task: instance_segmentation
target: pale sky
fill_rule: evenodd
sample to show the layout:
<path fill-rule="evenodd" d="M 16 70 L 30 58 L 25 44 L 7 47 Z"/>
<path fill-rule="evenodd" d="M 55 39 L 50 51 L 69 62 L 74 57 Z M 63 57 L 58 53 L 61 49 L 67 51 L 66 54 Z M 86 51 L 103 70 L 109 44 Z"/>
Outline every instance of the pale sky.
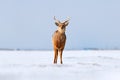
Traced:
<path fill-rule="evenodd" d="M 54 20 L 53 18 L 54 16 L 61 21 L 63 21 L 67 19 L 67 17 L 70 17 L 70 22 L 68 26 L 67 27 L 66 36 L 67 34 L 67 41 L 65 49 L 72 49 L 93 48 L 120 48 L 120 0 L 0 0 L 0 48 L 27 49 L 52 49 L 52 43 L 51 38 L 53 33 L 57 28 L 58 27 L 54 24 Z"/>

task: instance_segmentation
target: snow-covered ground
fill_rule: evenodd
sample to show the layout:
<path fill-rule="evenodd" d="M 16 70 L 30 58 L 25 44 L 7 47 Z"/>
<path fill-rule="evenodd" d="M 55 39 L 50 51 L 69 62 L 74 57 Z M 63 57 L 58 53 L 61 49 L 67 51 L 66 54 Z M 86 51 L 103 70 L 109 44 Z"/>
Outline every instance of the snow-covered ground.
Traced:
<path fill-rule="evenodd" d="M 61 65 L 58 60 L 58 64 L 53 64 L 53 51 L 0 51 L 0 80 L 120 80 L 120 51 L 114 51 L 110 50 L 112 51 L 64 51 L 63 56 L 63 63 L 65 63 Z"/>

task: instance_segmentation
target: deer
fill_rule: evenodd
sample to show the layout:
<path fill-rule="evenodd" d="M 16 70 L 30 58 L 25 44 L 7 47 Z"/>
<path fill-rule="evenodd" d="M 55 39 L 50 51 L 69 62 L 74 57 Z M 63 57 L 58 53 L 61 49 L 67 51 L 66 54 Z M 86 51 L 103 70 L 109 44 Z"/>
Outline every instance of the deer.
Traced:
<path fill-rule="evenodd" d="M 66 26 L 68 26 L 70 18 L 69 20 L 69 18 L 63 22 L 61 22 L 55 18 L 55 17 L 54 15 L 55 25 L 58 26 L 57 30 L 53 33 L 52 38 L 53 47 L 54 51 L 54 57 L 53 64 L 57 64 L 58 56 L 59 54 L 60 58 L 60 63 L 63 64 L 62 59 L 62 54 L 65 46 L 66 40 L 66 36 L 65 32 L 66 30 Z"/>

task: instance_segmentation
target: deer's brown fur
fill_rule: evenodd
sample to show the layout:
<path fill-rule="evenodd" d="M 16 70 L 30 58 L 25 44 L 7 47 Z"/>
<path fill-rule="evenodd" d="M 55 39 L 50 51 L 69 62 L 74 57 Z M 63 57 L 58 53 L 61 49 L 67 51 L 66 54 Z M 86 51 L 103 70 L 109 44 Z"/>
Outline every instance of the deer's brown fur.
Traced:
<path fill-rule="evenodd" d="M 58 27 L 58 28 L 54 33 L 52 37 L 53 46 L 54 50 L 54 62 L 52 62 L 56 64 L 57 63 L 58 55 L 59 53 L 60 57 L 60 63 L 62 64 L 63 63 L 62 60 L 62 53 L 64 49 L 66 41 L 66 33 L 65 35 L 66 26 L 67 26 L 69 22 L 68 21 L 70 20 L 67 20 L 61 23 L 58 19 L 57 21 L 55 17 L 54 16 L 55 22 L 55 23 Z"/>

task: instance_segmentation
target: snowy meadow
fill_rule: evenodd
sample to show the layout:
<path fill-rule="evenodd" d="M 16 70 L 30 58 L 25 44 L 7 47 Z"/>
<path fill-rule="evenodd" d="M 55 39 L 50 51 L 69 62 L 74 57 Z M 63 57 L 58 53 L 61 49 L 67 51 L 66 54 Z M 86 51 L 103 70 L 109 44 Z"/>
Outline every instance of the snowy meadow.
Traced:
<path fill-rule="evenodd" d="M 0 51 L 0 80 L 120 80 L 120 51 L 115 50 L 101 51 L 91 51 L 87 50 L 89 51 L 64 51 L 63 54 L 63 64 L 61 65 L 58 59 L 58 64 L 53 64 L 53 51 Z"/>

